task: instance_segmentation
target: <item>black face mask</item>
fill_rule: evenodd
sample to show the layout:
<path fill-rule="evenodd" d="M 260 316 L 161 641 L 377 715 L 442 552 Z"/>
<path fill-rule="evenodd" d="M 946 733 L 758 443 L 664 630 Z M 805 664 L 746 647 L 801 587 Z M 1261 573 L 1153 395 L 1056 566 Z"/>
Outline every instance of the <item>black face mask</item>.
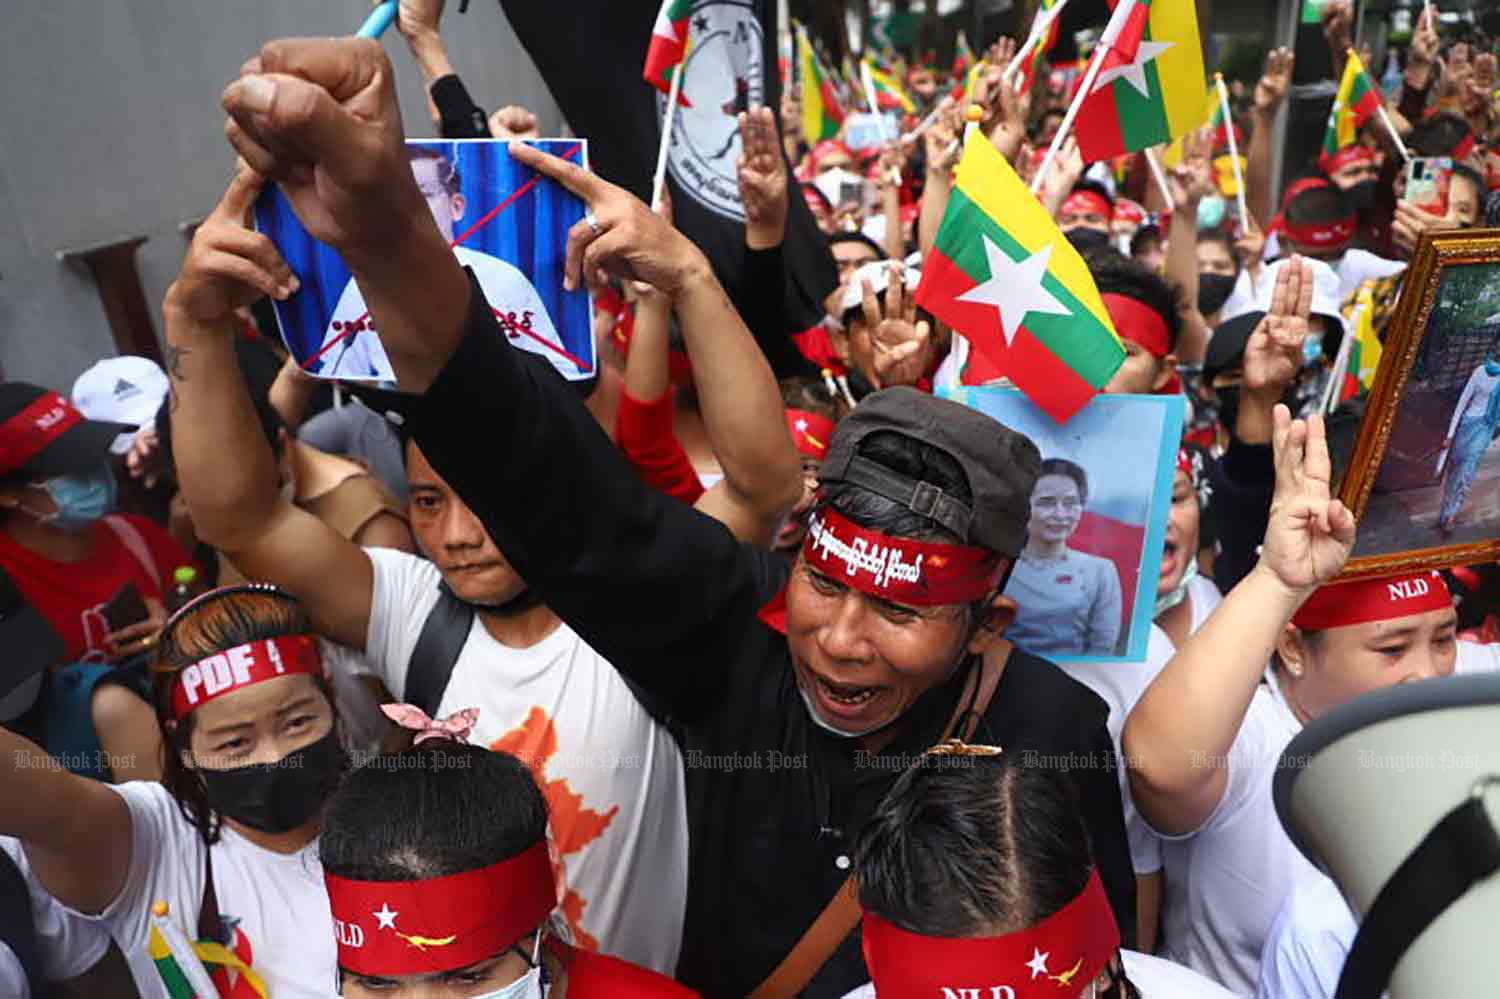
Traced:
<path fill-rule="evenodd" d="M 347 769 L 348 762 L 335 726 L 325 736 L 271 764 L 255 764 L 227 769 L 197 769 L 197 773 L 203 781 L 208 802 L 216 811 L 251 828 L 270 833 L 284 833 L 302 826 L 319 811 Z"/>
<path fill-rule="evenodd" d="M 1198 277 L 1198 310 L 1205 316 L 1214 314 L 1220 310 L 1233 290 L 1236 282 L 1236 276 L 1213 273 L 1200 273 Z"/>
<path fill-rule="evenodd" d="M 1344 191 L 1345 198 L 1359 216 L 1365 216 L 1373 206 L 1378 188 L 1378 180 L 1368 179 L 1358 182 Z"/>
<path fill-rule="evenodd" d="M 1234 385 L 1214 389 L 1217 399 L 1217 413 L 1220 424 L 1232 435 L 1235 431 L 1240 397 L 1240 386 Z"/>
<path fill-rule="evenodd" d="M 1110 235 L 1108 231 L 1085 226 L 1069 229 L 1064 235 L 1080 253 L 1084 253 L 1110 247 Z"/>

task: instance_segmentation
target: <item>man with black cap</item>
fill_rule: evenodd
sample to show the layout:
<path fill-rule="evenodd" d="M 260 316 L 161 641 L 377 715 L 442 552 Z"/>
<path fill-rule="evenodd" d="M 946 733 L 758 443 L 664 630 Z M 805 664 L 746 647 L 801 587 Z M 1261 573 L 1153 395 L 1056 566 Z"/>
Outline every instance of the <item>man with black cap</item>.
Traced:
<path fill-rule="evenodd" d="M 691 841 L 687 927 L 678 977 L 711 996 L 838 996 L 866 980 L 849 875 L 852 838 L 902 770 L 932 745 L 954 734 L 1004 746 L 1035 764 L 1070 769 L 1118 922 L 1133 925 L 1133 883 L 1103 702 L 1045 662 L 1013 649 L 999 636 L 1014 609 L 1001 590 L 1022 541 L 1040 456 L 1032 443 L 975 411 L 902 387 L 875 393 L 839 426 L 820 474 L 822 491 L 802 553 L 793 567 L 736 541 L 723 526 L 644 487 L 566 385 L 533 359 L 506 348 L 482 299 L 423 214 L 419 195 L 401 163 L 401 129 L 388 60 L 373 43 L 345 40 L 272 42 L 225 93 L 231 142 L 252 165 L 276 176 L 304 221 L 345 256 L 369 303 L 403 389 L 426 393 L 411 404 L 407 422 L 431 462 L 473 508 L 506 556 L 542 598 L 635 682 L 668 701 L 685 735 Z M 670 296 L 683 321 L 739 322 L 700 251 L 627 193 L 563 161 L 516 143 L 512 156 L 578 193 L 590 210 L 569 236 L 566 284 L 604 273 L 650 282 Z M 459 427 L 482 427 L 506 441 L 502 458 L 471 446 Z"/>

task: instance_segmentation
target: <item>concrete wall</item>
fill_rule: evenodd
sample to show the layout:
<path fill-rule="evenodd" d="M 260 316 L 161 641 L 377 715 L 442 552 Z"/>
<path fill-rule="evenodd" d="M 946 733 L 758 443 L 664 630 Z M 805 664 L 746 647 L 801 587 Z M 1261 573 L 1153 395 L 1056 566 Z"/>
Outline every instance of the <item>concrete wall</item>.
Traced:
<path fill-rule="evenodd" d="M 369 0 L 8 0 L 0 50 L 0 368 L 7 374 L 67 391 L 74 377 L 96 359 L 117 352 L 91 279 L 85 271 L 58 261 L 57 252 L 141 234 L 150 238 L 136 253 L 143 286 L 160 332 L 159 300 L 181 262 L 186 243 L 178 225 L 208 213 L 229 178 L 234 158 L 223 137 L 219 93 L 263 40 L 279 36 L 347 34 L 355 30 L 370 6 Z M 538 112 L 545 134 L 558 134 L 561 117 L 527 56 L 518 44 L 495 0 L 473 0 L 468 14 L 457 14 L 457 0 L 449 0 L 444 29 L 455 65 L 482 107 L 519 102 Z M 394 60 L 408 136 L 434 135 L 418 73 L 394 27 L 384 39 Z"/>

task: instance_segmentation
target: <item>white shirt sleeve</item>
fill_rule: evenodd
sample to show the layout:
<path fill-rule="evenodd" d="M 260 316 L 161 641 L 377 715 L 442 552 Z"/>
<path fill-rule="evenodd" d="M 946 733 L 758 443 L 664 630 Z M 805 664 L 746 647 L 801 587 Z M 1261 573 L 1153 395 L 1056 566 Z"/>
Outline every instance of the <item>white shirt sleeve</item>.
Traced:
<path fill-rule="evenodd" d="M 0 845 L 16 865 L 27 885 L 42 975 L 48 982 L 63 982 L 84 974 L 102 959 L 109 946 L 110 938 L 106 929 L 86 917 L 71 912 L 49 894 L 34 875 L 19 840 L 8 837 L 0 838 Z M 10 950 L 0 943 L 0 995 L 14 995 L 13 981 L 20 981 L 20 994 L 27 994 L 19 963 Z M 16 973 L 13 980 L 10 975 L 11 969 Z"/>
<path fill-rule="evenodd" d="M 366 552 L 371 560 L 373 580 L 365 659 L 376 675 L 380 676 L 393 696 L 404 700 L 407 670 L 411 656 L 429 613 L 438 600 L 441 575 L 432 563 L 407 553 L 390 549 L 366 548 Z"/>
<path fill-rule="evenodd" d="M 184 821 L 179 804 L 161 784 L 132 780 L 124 784 L 106 785 L 126 802 L 131 821 L 131 850 L 127 875 L 119 893 L 97 917 L 121 941 L 133 939 L 155 900 L 182 897 L 201 897 L 205 846 L 196 829 Z M 175 890 L 183 880 L 192 886 L 185 893 Z"/>
<path fill-rule="evenodd" d="M 1332 996 L 1336 993 L 1340 974 L 1357 932 L 1357 925 L 1352 912 L 1332 881 L 1321 874 L 1299 880 L 1288 895 L 1271 928 L 1266 941 L 1257 991 L 1257 999 L 1306 999 L 1313 996 Z"/>

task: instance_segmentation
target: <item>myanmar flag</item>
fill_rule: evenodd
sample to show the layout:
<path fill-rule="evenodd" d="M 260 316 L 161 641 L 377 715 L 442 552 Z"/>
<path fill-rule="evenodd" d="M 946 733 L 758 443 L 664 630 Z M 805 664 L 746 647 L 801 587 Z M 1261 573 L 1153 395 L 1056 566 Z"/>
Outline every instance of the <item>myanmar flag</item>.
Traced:
<path fill-rule="evenodd" d="M 1048 57 L 1058 38 L 1061 20 L 1059 16 L 1053 18 L 1044 37 L 1037 41 L 1028 57 L 1023 63 L 1020 70 L 1021 74 L 1019 93 L 1023 95 L 1029 92 L 1041 67 Z M 1035 34 L 1043 20 L 1060 0 L 1042 0 L 1034 17 L 1031 33 Z"/>
<path fill-rule="evenodd" d="M 1370 282 L 1365 282 L 1358 288 L 1355 310 L 1354 334 L 1355 338 L 1347 374 L 1352 390 L 1340 398 L 1347 398 L 1361 389 L 1368 393 L 1372 388 L 1384 353 L 1373 324 L 1374 304 Z"/>
<path fill-rule="evenodd" d="M 170 919 L 167 903 L 158 900 L 152 907 L 148 931 L 147 950 L 169 999 L 218 999 L 219 994 L 198 956 L 183 934 Z"/>
<path fill-rule="evenodd" d="M 1203 124 L 1203 98 L 1207 85 L 1193 0 L 1119 0 L 1129 11 L 1117 9 L 1105 34 L 1119 22 L 1117 38 L 1111 39 L 1091 93 L 1084 99 L 1073 130 L 1085 162 L 1095 162 L 1167 142 Z M 1139 29 L 1139 43 L 1131 49 L 1131 35 Z"/>
<path fill-rule="evenodd" d="M 1126 356 L 1085 263 L 1005 160 L 977 128 L 969 128 L 952 193 L 914 300 L 969 340 L 974 348 L 1059 423 L 1068 419 L 1108 382 Z"/>
<path fill-rule="evenodd" d="M 870 76 L 875 92 L 876 100 L 879 110 L 901 110 L 908 114 L 914 113 L 915 106 L 897 80 L 880 69 L 872 59 L 866 58 L 865 63 L 869 68 Z"/>
<path fill-rule="evenodd" d="M 843 120 L 844 114 L 829 74 L 823 70 L 805 30 L 799 26 L 797 30 L 799 73 L 801 88 L 801 106 L 804 137 L 809 144 L 836 137 Z"/>
<path fill-rule="evenodd" d="M 1329 0 L 1302 0 L 1300 11 L 1300 23 L 1314 25 L 1320 24 L 1323 10 Z"/>
<path fill-rule="evenodd" d="M 643 71 L 644 79 L 665 93 L 669 93 L 672 80 L 672 69 L 683 62 L 687 48 L 692 0 L 663 0 L 652 33 Z M 683 106 L 692 106 L 679 89 L 679 103 Z"/>
<path fill-rule="evenodd" d="M 1351 50 L 1347 55 L 1343 76 L 1332 107 L 1323 145 L 1322 157 L 1331 157 L 1341 149 L 1356 142 L 1358 130 L 1381 106 L 1381 97 L 1355 53 Z"/>

